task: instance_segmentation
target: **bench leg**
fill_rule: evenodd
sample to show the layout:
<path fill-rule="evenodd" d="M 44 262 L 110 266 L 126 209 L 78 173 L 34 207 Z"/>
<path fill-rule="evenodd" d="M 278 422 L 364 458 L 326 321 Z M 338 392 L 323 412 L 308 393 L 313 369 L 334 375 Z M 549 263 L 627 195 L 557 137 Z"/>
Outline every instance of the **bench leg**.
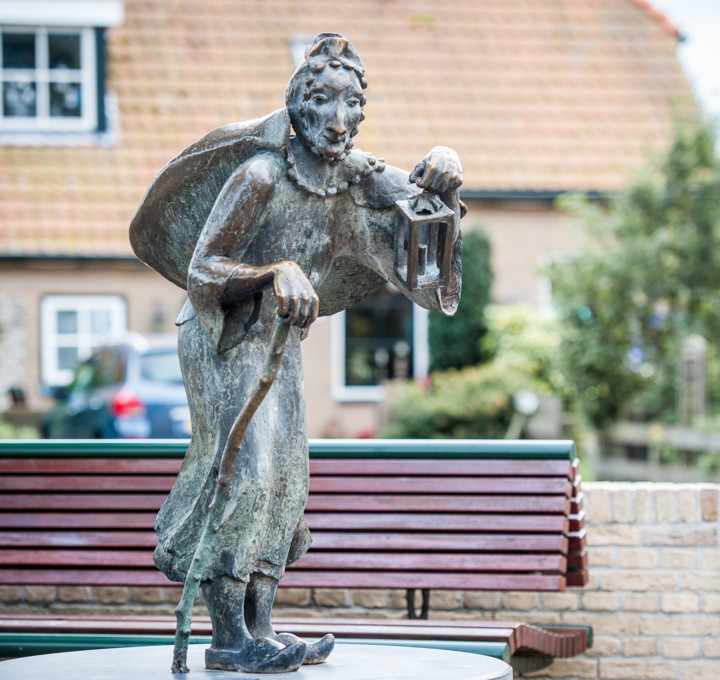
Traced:
<path fill-rule="evenodd" d="M 428 619 L 429 607 L 429 601 L 430 589 L 422 589 L 422 601 L 421 610 L 419 616 L 415 606 L 415 589 L 406 589 L 406 598 L 408 615 L 409 619 Z"/>

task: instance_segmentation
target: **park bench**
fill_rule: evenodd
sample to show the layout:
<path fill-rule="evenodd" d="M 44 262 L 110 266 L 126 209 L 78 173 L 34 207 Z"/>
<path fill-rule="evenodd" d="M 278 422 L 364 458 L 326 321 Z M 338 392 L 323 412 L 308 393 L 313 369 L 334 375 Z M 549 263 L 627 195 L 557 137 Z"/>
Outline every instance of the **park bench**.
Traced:
<path fill-rule="evenodd" d="M 587 583 L 583 501 L 573 443 L 565 441 L 315 440 L 311 442 L 311 488 L 305 516 L 313 534 L 313 548 L 285 574 L 282 586 L 336 588 L 406 588 L 409 619 L 427 618 L 430 589 L 558 591 Z M 181 441 L 0 441 L 0 585 L 173 586 L 152 563 L 154 517 L 173 483 L 187 444 Z M 339 638 L 388 641 L 466 649 L 507 657 L 529 655 L 546 660 L 581 653 L 589 644 L 589 630 L 583 627 L 557 627 L 507 623 L 412 620 L 343 620 L 283 620 L 282 629 L 309 636 L 331 629 Z M 94 645 L 169 641 L 175 624 L 172 617 L 8 616 L 0 617 L 0 657 L 40 650 L 82 648 Z M 210 633 L 208 620 L 199 618 L 193 631 L 201 637 Z M 421 613 L 415 609 L 415 590 L 423 592 Z"/>

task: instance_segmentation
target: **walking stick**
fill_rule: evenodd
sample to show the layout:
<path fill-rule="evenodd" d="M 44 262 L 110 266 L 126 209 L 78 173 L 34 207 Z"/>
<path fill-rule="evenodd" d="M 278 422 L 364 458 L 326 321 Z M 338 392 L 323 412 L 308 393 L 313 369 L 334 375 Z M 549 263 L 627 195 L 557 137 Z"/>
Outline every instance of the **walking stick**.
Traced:
<path fill-rule="evenodd" d="M 257 386 L 235 420 L 228 436 L 221 458 L 216 488 L 212 501 L 208 508 L 207 519 L 185 580 L 181 599 L 175 611 L 177 620 L 171 673 L 188 673 L 187 654 L 191 627 L 192 609 L 199 594 L 200 584 L 213 547 L 215 536 L 221 525 L 226 505 L 230 498 L 230 486 L 243 437 L 254 414 L 262 402 L 273 383 L 279 368 L 291 324 L 279 317 L 273 334 L 269 351 Z"/>

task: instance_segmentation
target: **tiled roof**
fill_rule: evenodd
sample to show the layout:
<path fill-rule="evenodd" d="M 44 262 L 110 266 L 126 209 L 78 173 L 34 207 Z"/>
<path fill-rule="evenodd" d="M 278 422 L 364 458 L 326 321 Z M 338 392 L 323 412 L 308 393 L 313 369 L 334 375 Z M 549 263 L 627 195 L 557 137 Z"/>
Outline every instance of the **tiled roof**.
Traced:
<path fill-rule="evenodd" d="M 109 85 L 119 105 L 119 138 L 114 148 L 0 147 L 0 253 L 116 255 L 130 254 L 126 227 L 156 171 L 186 146 L 217 125 L 260 116 L 284 105 L 284 88 L 293 69 L 289 40 L 326 31 L 343 32 L 355 45 L 367 65 L 368 103 L 357 145 L 409 170 L 435 143 L 451 146 L 459 152 L 465 168 L 465 188 L 482 191 L 610 190 L 619 188 L 650 151 L 668 142 L 675 108 L 690 102 L 690 89 L 675 54 L 677 31 L 643 0 L 278 0 L 125 0 L 126 23 L 108 31 Z"/>

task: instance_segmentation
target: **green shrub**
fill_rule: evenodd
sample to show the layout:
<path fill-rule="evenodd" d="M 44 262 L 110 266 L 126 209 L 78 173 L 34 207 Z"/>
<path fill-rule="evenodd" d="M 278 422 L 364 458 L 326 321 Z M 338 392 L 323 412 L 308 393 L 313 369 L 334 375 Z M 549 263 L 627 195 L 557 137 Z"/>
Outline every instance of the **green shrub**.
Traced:
<path fill-rule="evenodd" d="M 604 206 L 576 196 L 564 199 L 560 205 L 584 219 L 593 241 L 589 251 L 572 262 L 554 266 L 550 274 L 565 333 L 562 351 L 568 381 L 572 384 L 581 410 L 595 426 L 602 428 L 621 418 L 656 419 L 672 422 L 675 417 L 677 361 L 681 344 L 691 333 L 701 334 L 708 342 L 708 383 L 711 406 L 720 407 L 720 365 L 717 342 L 720 332 L 720 162 L 716 154 L 716 139 L 711 127 L 697 126 L 679 130 L 667 154 L 654 163 L 626 189 Z"/>
<path fill-rule="evenodd" d="M 40 438 L 40 433 L 37 428 L 30 426 L 17 426 L 1 419 L 0 420 L 0 439 L 36 439 Z"/>
<path fill-rule="evenodd" d="M 462 293 L 461 302 L 454 317 L 446 317 L 438 312 L 431 312 L 429 321 L 430 371 L 457 369 L 481 363 L 486 357 L 483 352 L 481 342 L 486 330 L 484 315 L 489 299 L 493 276 L 491 265 L 491 252 L 489 239 L 484 232 L 479 230 L 463 233 L 463 252 Z"/>
<path fill-rule="evenodd" d="M 392 409 L 388 425 L 381 431 L 382 436 L 397 438 L 503 438 L 514 413 L 512 398 L 518 391 L 527 390 L 540 395 L 564 391 L 564 377 L 558 366 L 559 329 L 553 317 L 528 306 L 515 306 L 490 306 L 487 310 L 488 331 L 483 340 L 481 350 L 493 360 L 483 365 L 435 372 L 425 384 L 409 383 Z"/>

